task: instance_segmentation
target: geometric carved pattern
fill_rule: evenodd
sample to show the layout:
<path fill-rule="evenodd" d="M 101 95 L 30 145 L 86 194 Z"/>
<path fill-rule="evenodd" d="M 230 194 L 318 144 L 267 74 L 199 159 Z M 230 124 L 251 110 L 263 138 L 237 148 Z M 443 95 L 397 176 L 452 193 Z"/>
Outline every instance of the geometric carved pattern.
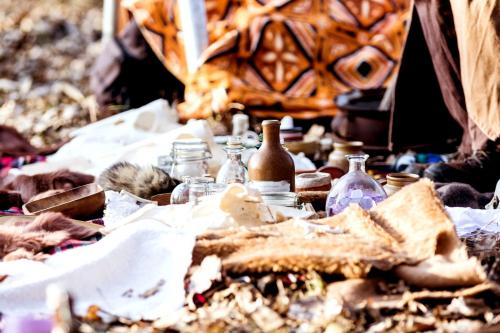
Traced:
<path fill-rule="evenodd" d="M 386 86 L 397 69 L 406 36 L 406 23 L 411 13 L 411 0 L 206 0 L 209 41 L 209 47 L 202 56 L 203 64 L 193 78 L 187 78 L 178 15 L 174 7 L 177 0 L 136 0 L 136 5 L 128 6 L 135 18 L 148 17 L 138 22 L 154 50 L 159 52 L 169 70 L 186 84 L 186 101 L 181 113 L 181 117 L 207 117 L 212 113 L 211 100 L 214 90 L 224 89 L 227 93 L 226 103 L 236 102 L 244 104 L 249 110 L 259 116 L 281 116 L 285 113 L 304 118 L 335 114 L 334 98 L 339 94 L 354 89 L 368 89 Z M 143 15 L 149 10 L 149 15 Z"/>

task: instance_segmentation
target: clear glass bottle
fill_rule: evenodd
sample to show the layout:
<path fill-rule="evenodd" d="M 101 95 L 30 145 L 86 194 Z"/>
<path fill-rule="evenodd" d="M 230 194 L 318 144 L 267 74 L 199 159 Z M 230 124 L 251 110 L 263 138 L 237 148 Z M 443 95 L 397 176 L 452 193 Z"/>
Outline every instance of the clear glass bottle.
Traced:
<path fill-rule="evenodd" d="M 192 177 L 188 176 L 184 176 L 183 178 L 182 176 L 182 182 L 173 189 L 170 199 L 170 203 L 173 204 L 184 204 L 188 202 L 189 202 L 189 185 L 191 181 Z"/>
<path fill-rule="evenodd" d="M 326 204 L 326 210 L 327 216 L 332 216 L 339 213 L 351 204 L 355 203 L 365 210 L 372 208 L 375 204 L 384 200 L 387 196 L 382 186 L 365 172 L 365 163 L 368 157 L 366 154 L 345 155 L 349 163 L 349 172 L 340 178 L 331 190 L 328 196 Z"/>
<path fill-rule="evenodd" d="M 243 184 L 248 181 L 248 173 L 246 168 L 242 161 L 242 154 L 245 149 L 242 144 L 241 137 L 237 136 L 234 136 L 229 138 L 227 145 L 224 149 L 227 154 L 227 159 L 220 169 L 217 175 L 217 183 L 222 184 L 240 183 Z"/>
<path fill-rule="evenodd" d="M 181 139 L 174 141 L 172 149 L 172 155 L 173 161 L 170 174 L 173 179 L 181 180 L 183 176 L 200 177 L 208 172 L 208 165 L 207 160 L 212 157 L 207 143 L 200 139 Z"/>

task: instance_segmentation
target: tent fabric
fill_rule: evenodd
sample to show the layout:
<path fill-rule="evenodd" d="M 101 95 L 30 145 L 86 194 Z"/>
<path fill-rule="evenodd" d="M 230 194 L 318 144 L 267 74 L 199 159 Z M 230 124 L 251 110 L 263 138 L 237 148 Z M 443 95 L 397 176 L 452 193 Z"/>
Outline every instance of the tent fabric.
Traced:
<path fill-rule="evenodd" d="M 304 119 L 335 115 L 334 99 L 337 95 L 355 89 L 368 89 L 386 87 L 396 71 L 406 35 L 406 21 L 411 13 L 411 0 L 390 1 L 316 0 L 260 0 L 234 1 L 206 0 L 209 48 L 202 55 L 202 65 L 194 75 L 188 76 L 178 12 L 173 0 L 134 0 L 126 2 L 126 7 L 131 11 L 143 34 L 169 71 L 186 85 L 185 103 L 178 106 L 182 118 L 198 118 L 229 110 L 234 103 L 242 104 L 257 117 L 280 117 L 287 114 Z"/>

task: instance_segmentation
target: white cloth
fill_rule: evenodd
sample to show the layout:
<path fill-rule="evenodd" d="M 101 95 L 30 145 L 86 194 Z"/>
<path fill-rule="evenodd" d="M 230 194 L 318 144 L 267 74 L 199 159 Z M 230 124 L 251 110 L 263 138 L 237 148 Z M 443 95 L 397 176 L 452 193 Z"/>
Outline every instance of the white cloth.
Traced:
<path fill-rule="evenodd" d="M 459 237 L 479 229 L 500 234 L 500 210 L 497 209 L 493 210 L 476 209 L 460 207 L 446 207 L 446 209 L 456 227 L 456 230 Z"/>
<path fill-rule="evenodd" d="M 152 320 L 181 307 L 184 301 L 184 277 L 191 262 L 191 257 L 195 239 L 195 235 L 178 230 L 174 230 L 159 222 L 149 220 L 145 220 L 118 229 L 95 244 L 58 253 L 43 262 L 24 260 L 0 263 L 0 275 L 9 275 L 0 285 L 0 313 L 16 315 L 43 313 L 48 313 L 45 303 L 45 289 L 50 283 L 55 283 L 68 290 L 75 300 L 75 310 L 78 315 L 85 315 L 89 306 L 95 305 L 112 314 L 135 320 L 143 318 Z M 141 295 L 159 285 L 156 293 L 150 292 L 151 296 Z"/>
<path fill-rule="evenodd" d="M 211 151 L 213 158 L 208 161 L 210 173 L 216 174 L 218 169 L 225 159 L 225 154 L 221 147 L 214 142 L 213 133 L 205 120 L 191 120 L 184 126 L 177 123 L 177 118 L 172 115 L 176 111 L 162 100 L 158 100 L 138 109 L 128 111 L 100 121 L 75 131 L 73 140 L 62 147 L 56 154 L 49 156 L 46 162 L 32 164 L 25 166 L 19 171 L 14 172 L 32 175 L 40 173 L 53 171 L 63 168 L 68 168 L 73 171 L 99 176 L 103 170 L 115 163 L 122 161 L 127 161 L 141 166 L 152 165 L 157 165 L 158 156 L 169 155 L 173 141 L 181 137 L 196 137 L 206 141 Z"/>

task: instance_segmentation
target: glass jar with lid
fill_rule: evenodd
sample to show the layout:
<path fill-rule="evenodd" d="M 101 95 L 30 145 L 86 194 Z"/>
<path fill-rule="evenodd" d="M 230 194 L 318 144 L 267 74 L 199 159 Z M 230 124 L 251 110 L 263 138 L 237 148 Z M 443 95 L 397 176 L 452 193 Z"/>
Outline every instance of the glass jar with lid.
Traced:
<path fill-rule="evenodd" d="M 211 158 L 212 156 L 207 143 L 200 139 L 193 138 L 191 139 L 181 139 L 174 141 L 172 149 L 172 157 L 173 161 L 170 174 L 172 178 L 179 180 L 185 176 L 196 177 L 200 177 L 208 172 L 208 165 L 207 160 Z"/>

